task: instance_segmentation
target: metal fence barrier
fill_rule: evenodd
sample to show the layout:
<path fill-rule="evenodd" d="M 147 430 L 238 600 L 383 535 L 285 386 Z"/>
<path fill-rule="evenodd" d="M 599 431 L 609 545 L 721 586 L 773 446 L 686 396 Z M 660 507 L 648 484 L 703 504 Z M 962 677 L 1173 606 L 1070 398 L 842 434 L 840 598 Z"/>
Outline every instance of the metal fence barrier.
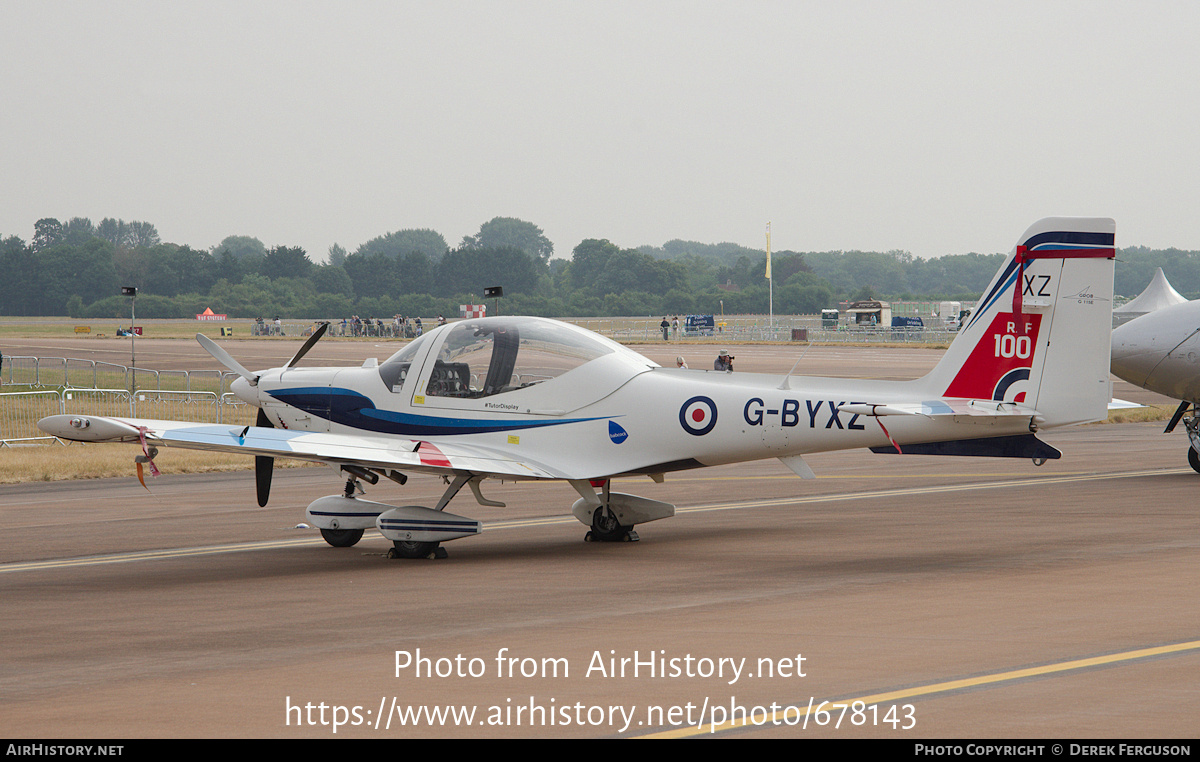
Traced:
<path fill-rule="evenodd" d="M 220 397 L 214 393 L 159 390 L 145 391 L 140 390 L 133 395 L 134 416 L 140 418 L 189 421 L 214 424 L 221 423 L 219 405 Z"/>
<path fill-rule="evenodd" d="M 129 389 L 136 375 L 138 390 L 151 390 L 208 392 L 219 395 L 228 391 L 230 382 L 238 375 L 228 371 L 206 370 L 189 371 L 183 370 L 162 370 L 126 366 L 100 361 L 71 358 L 16 356 L 4 356 L 0 368 L 0 382 L 10 386 L 27 386 L 35 388 L 52 388 Z"/>
<path fill-rule="evenodd" d="M 0 398 L 0 447 L 9 447 L 22 445 L 59 443 L 57 438 L 47 435 L 35 426 L 37 421 L 46 416 L 63 413 L 61 395 L 56 391 L 30 391 L 2 394 Z"/>
<path fill-rule="evenodd" d="M 93 364 L 93 378 L 91 384 L 77 383 L 72 385 L 83 388 L 128 388 L 127 374 L 128 370 L 126 366 L 96 360 Z"/>
<path fill-rule="evenodd" d="M 131 394 L 125 389 L 77 389 L 73 388 L 59 391 L 62 401 L 61 413 L 66 414 L 127 417 L 133 415 Z"/>
<path fill-rule="evenodd" d="M 243 401 L 231 393 L 226 392 L 220 395 L 218 407 L 219 423 L 224 424 L 231 424 L 240 426 L 255 425 L 259 408 Z"/>
<path fill-rule="evenodd" d="M 783 342 L 794 341 L 811 341 L 819 343 L 885 343 L 948 344 L 956 334 L 952 327 L 939 321 L 924 327 L 857 326 L 841 321 L 834 326 L 825 325 L 820 317 L 778 317 L 772 322 L 766 316 L 718 317 L 713 332 L 688 332 L 683 329 L 668 328 L 668 342 L 700 343 L 748 341 Z M 661 319 L 566 319 L 571 323 L 619 341 L 650 342 L 663 342 Z"/>

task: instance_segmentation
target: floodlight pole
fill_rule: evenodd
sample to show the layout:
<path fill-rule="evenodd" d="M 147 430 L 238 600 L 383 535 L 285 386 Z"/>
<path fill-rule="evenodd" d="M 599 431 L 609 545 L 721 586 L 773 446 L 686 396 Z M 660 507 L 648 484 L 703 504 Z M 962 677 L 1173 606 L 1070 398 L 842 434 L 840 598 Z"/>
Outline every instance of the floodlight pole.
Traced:
<path fill-rule="evenodd" d="M 486 287 L 484 291 L 484 298 L 493 298 L 494 312 L 498 316 L 498 299 L 503 296 L 503 286 L 494 286 L 492 287 Z"/>
<path fill-rule="evenodd" d="M 135 329 L 136 323 L 136 314 L 135 310 L 137 287 L 133 286 L 122 287 L 122 294 L 131 296 L 131 325 L 130 329 L 131 347 L 131 364 L 130 368 L 131 374 L 131 394 L 136 392 L 136 333 Z"/>
<path fill-rule="evenodd" d="M 770 222 L 768 221 L 766 228 L 766 270 L 765 275 L 769 284 L 769 308 L 771 337 L 774 341 L 773 293 L 773 282 L 771 260 L 771 239 Z"/>
<path fill-rule="evenodd" d="M 136 393 L 136 320 L 135 313 L 136 295 L 131 297 L 131 327 L 130 331 L 131 335 L 131 393 Z"/>

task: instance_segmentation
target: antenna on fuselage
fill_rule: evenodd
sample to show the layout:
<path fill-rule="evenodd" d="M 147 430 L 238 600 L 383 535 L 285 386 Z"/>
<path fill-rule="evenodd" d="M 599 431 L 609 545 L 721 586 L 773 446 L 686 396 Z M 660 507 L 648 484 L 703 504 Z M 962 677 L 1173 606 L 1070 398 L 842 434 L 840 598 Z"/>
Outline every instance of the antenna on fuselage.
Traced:
<path fill-rule="evenodd" d="M 803 359 L 809 350 L 813 346 L 814 342 L 810 341 L 805 349 L 790 370 L 784 377 L 782 382 L 778 388 L 780 390 L 790 390 L 789 381 L 792 373 Z"/>

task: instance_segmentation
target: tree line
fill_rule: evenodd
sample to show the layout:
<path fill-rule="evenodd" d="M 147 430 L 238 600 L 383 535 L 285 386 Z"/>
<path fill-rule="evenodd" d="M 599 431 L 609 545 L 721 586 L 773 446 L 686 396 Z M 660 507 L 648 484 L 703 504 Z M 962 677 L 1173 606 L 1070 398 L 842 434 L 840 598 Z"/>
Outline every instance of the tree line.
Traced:
<path fill-rule="evenodd" d="M 84 319 L 121 319 L 129 314 L 129 298 L 120 296 L 121 286 L 138 287 L 137 314 L 144 317 L 187 318 L 208 309 L 234 317 L 324 318 L 456 315 L 459 304 L 481 302 L 484 287 L 504 286 L 500 312 L 553 316 L 600 316 L 711 313 L 766 313 L 769 299 L 764 251 L 737 246 L 672 240 L 660 247 L 623 248 L 606 239 L 586 239 L 573 248 L 570 258 L 553 258 L 554 247 L 537 225 L 519 219 L 496 217 L 451 248 L 442 235 L 430 229 L 406 229 L 380 235 L 350 252 L 335 243 L 324 262 L 314 262 L 302 247 L 267 246 L 252 236 L 230 236 L 209 250 L 162 241 L 153 223 L 106 218 L 99 223 L 78 217 L 62 222 L 54 218 L 39 219 L 28 242 L 13 234 L 0 239 L 0 315 L 64 315 Z M 847 251 L 808 252 L 781 251 L 771 254 L 776 314 L 813 314 L 846 298 L 933 299 L 975 299 L 998 268 L 1003 255 L 974 253 L 922 259 L 903 251 L 875 252 Z M 1119 250 L 1116 292 L 1134 297 L 1149 281 L 1155 267 L 1162 265 L 1173 285 L 1188 297 L 1200 296 L 1200 252 L 1135 248 Z"/>

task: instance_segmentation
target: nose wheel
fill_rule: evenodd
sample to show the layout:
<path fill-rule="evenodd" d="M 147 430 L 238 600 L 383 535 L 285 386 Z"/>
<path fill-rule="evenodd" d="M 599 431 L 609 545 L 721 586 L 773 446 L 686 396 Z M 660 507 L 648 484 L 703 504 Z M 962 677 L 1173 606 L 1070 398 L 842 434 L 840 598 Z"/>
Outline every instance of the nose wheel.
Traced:
<path fill-rule="evenodd" d="M 445 549 L 440 547 L 440 542 L 393 541 L 394 546 L 388 553 L 388 559 L 443 559 L 448 555 Z"/>
<path fill-rule="evenodd" d="M 1189 416 L 1184 418 L 1183 421 L 1189 440 L 1188 455 L 1188 463 L 1196 472 L 1200 473 L 1200 412 L 1194 404 Z"/>

